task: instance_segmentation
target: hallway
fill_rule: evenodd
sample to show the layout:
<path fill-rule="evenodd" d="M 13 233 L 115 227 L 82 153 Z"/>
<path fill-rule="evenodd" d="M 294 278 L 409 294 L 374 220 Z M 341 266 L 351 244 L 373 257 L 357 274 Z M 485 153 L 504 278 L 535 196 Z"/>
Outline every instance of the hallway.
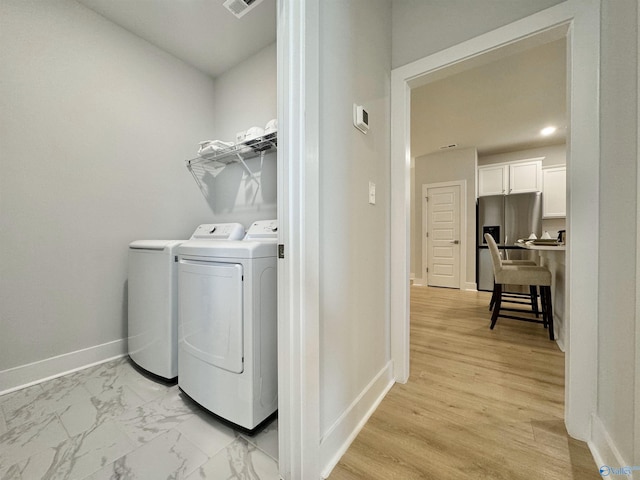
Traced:
<path fill-rule="evenodd" d="M 568 438 L 563 420 L 564 384 L 564 356 L 541 325 L 500 319 L 494 331 L 489 330 L 488 293 L 415 286 L 411 288 L 411 375 L 407 385 L 395 384 L 331 474 L 330 480 L 375 479 L 523 479 L 601 479 L 586 443 Z"/>

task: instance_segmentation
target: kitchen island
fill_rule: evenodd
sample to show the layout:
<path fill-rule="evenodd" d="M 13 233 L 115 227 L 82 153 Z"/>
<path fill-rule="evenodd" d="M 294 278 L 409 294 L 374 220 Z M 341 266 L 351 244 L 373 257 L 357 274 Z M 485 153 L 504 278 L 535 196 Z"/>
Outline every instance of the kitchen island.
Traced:
<path fill-rule="evenodd" d="M 566 266 L 566 246 L 552 243 L 544 244 L 538 244 L 528 241 L 519 241 L 514 244 L 519 247 L 537 252 L 540 258 L 539 264 L 548 268 L 552 275 L 552 283 L 551 287 L 553 314 L 554 320 L 554 334 L 559 347 L 564 353 L 565 349 L 564 343 L 567 331 L 566 327 L 569 320 L 569 315 L 566 309 L 565 274 Z"/>

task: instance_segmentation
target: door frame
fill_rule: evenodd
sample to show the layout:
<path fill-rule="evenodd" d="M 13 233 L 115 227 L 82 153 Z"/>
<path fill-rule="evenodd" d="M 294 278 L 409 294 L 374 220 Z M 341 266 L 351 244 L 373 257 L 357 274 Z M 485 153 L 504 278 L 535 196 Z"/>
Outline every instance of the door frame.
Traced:
<path fill-rule="evenodd" d="M 391 74 L 391 273 L 391 353 L 394 364 L 394 377 L 397 382 L 406 383 L 409 373 L 410 183 L 410 105 L 411 89 L 458 69 L 468 68 L 470 62 L 480 62 L 506 48 L 518 48 L 545 35 L 559 35 L 567 38 L 569 135 L 567 164 L 568 204 L 567 228 L 573 238 L 591 238 L 591 242 L 572 242 L 567 249 L 567 270 L 565 291 L 570 292 L 565 308 L 568 329 L 565 368 L 565 423 L 570 436 L 587 441 L 591 434 L 591 417 L 597 406 L 598 264 L 592 261 L 590 253 L 599 249 L 598 238 L 591 234 L 599 228 L 599 221 L 590 213 L 599 210 L 599 121 L 600 5 L 599 0 L 568 0 L 558 5 L 393 70 Z M 580 328 L 571 328 L 571 317 L 580 318 Z"/>
<path fill-rule="evenodd" d="M 422 265 L 423 285 L 428 286 L 428 277 L 426 270 L 428 263 L 427 257 L 428 241 L 426 236 L 428 220 L 428 208 L 426 199 L 428 189 L 435 188 L 457 186 L 460 188 L 459 208 L 459 233 L 460 239 L 459 262 L 459 282 L 458 289 L 462 290 L 466 289 L 467 281 L 466 277 L 467 261 L 467 210 L 466 205 L 467 201 L 466 180 L 460 180 L 458 181 L 442 182 L 426 184 L 422 184 Z"/>
<path fill-rule="evenodd" d="M 318 281 L 320 261 L 319 230 L 320 226 L 319 125 L 320 114 L 319 91 L 319 0 L 277 0 L 277 101 L 279 129 L 277 164 L 278 243 L 283 246 L 283 258 L 278 259 L 278 427 L 279 458 L 278 465 L 280 477 L 286 480 L 320 478 L 320 370 L 319 366 L 320 322 L 320 294 Z"/>
<path fill-rule="evenodd" d="M 637 352 L 635 362 L 635 409 L 634 450 L 635 454 L 634 465 L 640 465 L 640 353 Z M 640 287 L 636 280 L 636 314 L 635 345 L 640 344 Z M 640 152 L 640 82 L 638 82 L 637 87 L 637 152 Z M 636 255 L 636 279 L 640 277 L 640 256 Z M 640 28 L 638 28 L 637 35 L 637 46 L 639 52 L 640 50 Z M 640 234 L 636 239 L 636 251 L 640 251 Z M 638 8 L 637 15 L 637 20 L 639 26 L 640 24 L 640 8 Z M 637 170 L 637 181 L 640 186 L 640 169 Z M 640 189 L 638 189 L 638 205 L 640 205 Z M 640 61 L 638 64 L 638 78 L 640 78 Z"/>

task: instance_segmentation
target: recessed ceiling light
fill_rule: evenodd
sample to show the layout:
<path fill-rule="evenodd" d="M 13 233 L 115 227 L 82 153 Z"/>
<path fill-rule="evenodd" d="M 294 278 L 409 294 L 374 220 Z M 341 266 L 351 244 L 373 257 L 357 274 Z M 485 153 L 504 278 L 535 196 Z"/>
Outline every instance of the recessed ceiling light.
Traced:
<path fill-rule="evenodd" d="M 557 128 L 553 126 L 549 126 L 544 128 L 540 131 L 540 134 L 543 136 L 548 136 L 554 133 L 557 129 Z"/>

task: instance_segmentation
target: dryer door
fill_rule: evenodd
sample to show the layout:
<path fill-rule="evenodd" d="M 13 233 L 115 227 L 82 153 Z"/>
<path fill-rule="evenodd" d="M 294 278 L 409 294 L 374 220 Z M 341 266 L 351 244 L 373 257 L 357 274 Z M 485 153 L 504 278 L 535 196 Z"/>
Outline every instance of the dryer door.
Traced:
<path fill-rule="evenodd" d="M 186 353 L 194 356 L 207 363 L 234 373 L 243 373 L 243 273 L 241 264 L 209 262 L 181 259 L 179 266 L 179 346 Z"/>

